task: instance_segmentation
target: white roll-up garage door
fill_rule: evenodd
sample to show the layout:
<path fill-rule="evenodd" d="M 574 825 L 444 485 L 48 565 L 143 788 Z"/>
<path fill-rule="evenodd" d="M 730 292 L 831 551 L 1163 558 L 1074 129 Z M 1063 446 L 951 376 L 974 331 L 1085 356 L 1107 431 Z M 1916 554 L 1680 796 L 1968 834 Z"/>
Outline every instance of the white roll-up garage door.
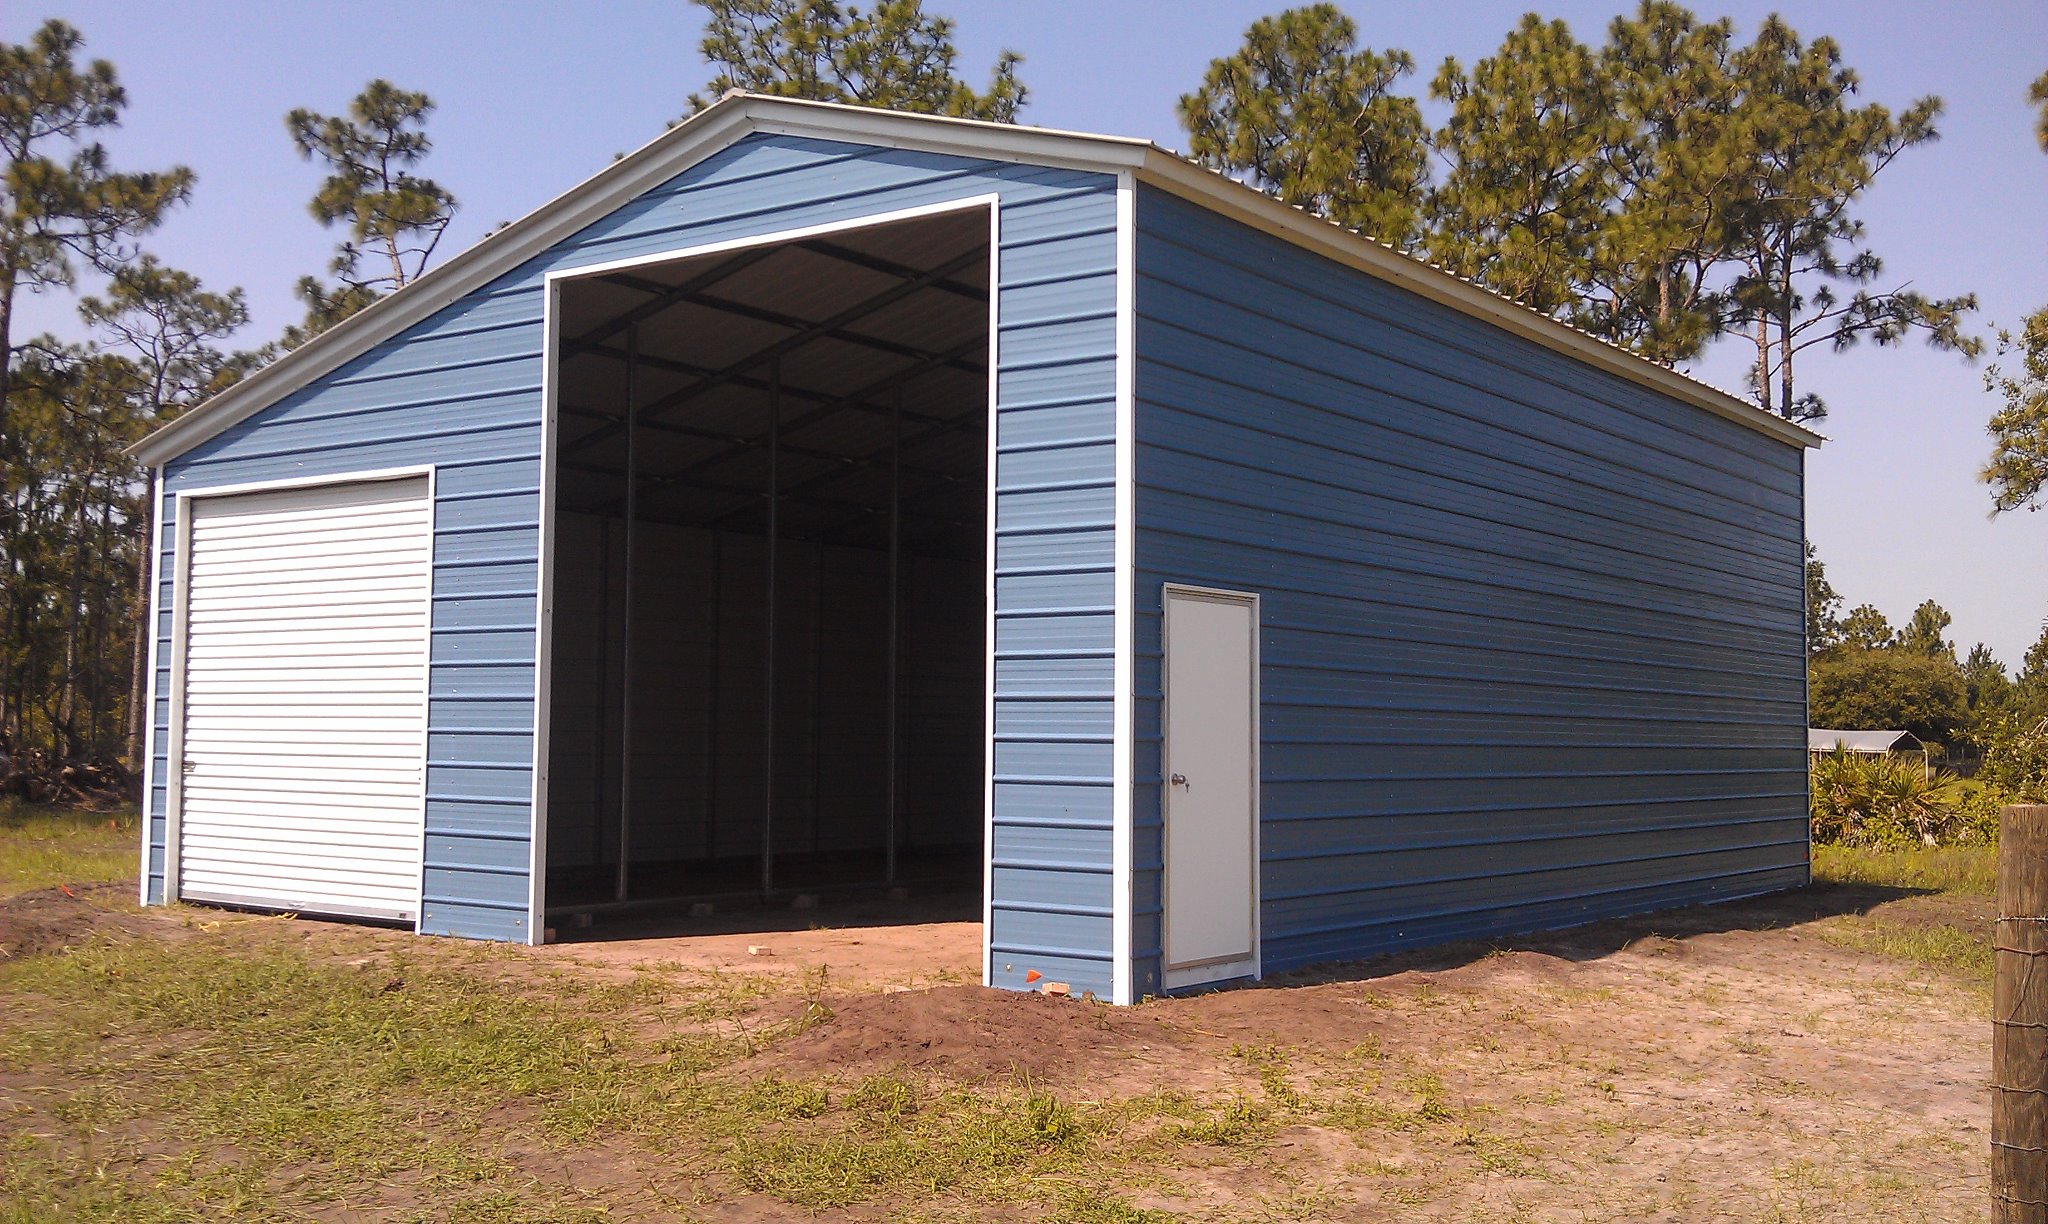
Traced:
<path fill-rule="evenodd" d="M 182 898 L 305 912 L 415 920 L 421 888 L 432 513 L 427 479 L 413 477 L 191 499 L 183 583 L 182 731 L 177 876 Z"/>

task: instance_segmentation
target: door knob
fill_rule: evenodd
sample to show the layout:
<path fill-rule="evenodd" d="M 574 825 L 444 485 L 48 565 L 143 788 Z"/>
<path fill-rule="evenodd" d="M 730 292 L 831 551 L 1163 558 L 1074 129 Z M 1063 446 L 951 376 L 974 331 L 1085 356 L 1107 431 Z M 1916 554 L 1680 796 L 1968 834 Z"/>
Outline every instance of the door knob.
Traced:
<path fill-rule="evenodd" d="M 1175 773 L 1171 775 L 1170 781 L 1172 785 L 1186 786 L 1188 781 L 1185 775 L 1180 773 Z"/>

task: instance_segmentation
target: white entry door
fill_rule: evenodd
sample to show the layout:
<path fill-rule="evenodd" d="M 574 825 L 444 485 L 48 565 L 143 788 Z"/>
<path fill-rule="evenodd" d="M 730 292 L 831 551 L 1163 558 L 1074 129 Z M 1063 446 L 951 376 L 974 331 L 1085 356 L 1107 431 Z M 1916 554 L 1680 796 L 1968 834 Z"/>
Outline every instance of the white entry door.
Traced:
<path fill-rule="evenodd" d="M 1164 795 L 1164 986 L 1171 988 L 1259 975 L 1258 874 L 1258 596 L 1169 585 L 1164 590 L 1164 763 L 1167 779 Z"/>
<path fill-rule="evenodd" d="M 180 546 L 172 783 L 175 818 L 169 876 L 182 899 L 336 915 L 417 920 L 421 890 L 432 524 L 428 479 L 415 476 L 186 499 Z"/>

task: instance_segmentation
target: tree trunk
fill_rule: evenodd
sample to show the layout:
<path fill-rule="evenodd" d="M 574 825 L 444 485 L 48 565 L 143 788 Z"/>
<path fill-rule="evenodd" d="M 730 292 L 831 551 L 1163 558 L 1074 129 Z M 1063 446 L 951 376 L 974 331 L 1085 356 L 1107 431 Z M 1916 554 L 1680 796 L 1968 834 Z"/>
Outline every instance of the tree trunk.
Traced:
<path fill-rule="evenodd" d="M 1793 347 L 1792 324 L 1793 303 L 1791 273 L 1791 259 L 1788 251 L 1780 277 L 1780 296 L 1777 309 L 1777 319 L 1779 327 L 1780 361 L 1779 369 L 1781 414 L 1790 419 L 1794 414 Z"/>
<path fill-rule="evenodd" d="M 0 580 L 0 625 L 10 624 L 16 599 L 15 548 L 18 537 L 16 503 L 4 454 L 0 454 Z M 15 278 L 11 270 L 0 274 L 0 446 L 12 435 L 8 423 L 12 357 L 11 323 Z M 0 641 L 0 743 L 9 742 L 9 730 L 18 719 L 19 684 L 11 649 Z"/>
<path fill-rule="evenodd" d="M 120 586 L 109 581 L 110 533 L 112 485 L 110 480 L 95 501 L 96 510 L 93 591 L 88 637 L 93 664 L 87 691 L 91 714 L 88 724 L 88 736 L 92 758 L 96 764 L 106 762 L 111 755 L 106 732 L 108 695 L 107 622 L 110 602 L 115 599 Z"/>
<path fill-rule="evenodd" d="M 12 308 L 15 286 L 12 274 L 0 274 L 0 439 L 9 436 L 7 420 L 11 387 L 12 358 L 11 335 Z M 11 505 L 11 491 L 6 482 L 7 474 L 5 467 L 0 465 L 0 509 Z"/>
<path fill-rule="evenodd" d="M 1769 373 L 1769 358 L 1771 347 L 1768 326 L 1768 315 L 1760 311 L 1757 317 L 1755 343 L 1757 352 L 1756 365 L 1756 394 L 1764 409 L 1773 410 L 1773 396 Z"/>
<path fill-rule="evenodd" d="M 80 611 L 83 601 L 84 561 L 87 550 L 86 525 L 89 521 L 86 511 L 86 491 L 92 475 L 88 472 L 82 476 L 74 499 L 70 534 L 72 551 L 65 615 L 64 660 L 57 719 L 63 736 L 63 759 L 68 762 L 78 759 L 78 693 Z"/>

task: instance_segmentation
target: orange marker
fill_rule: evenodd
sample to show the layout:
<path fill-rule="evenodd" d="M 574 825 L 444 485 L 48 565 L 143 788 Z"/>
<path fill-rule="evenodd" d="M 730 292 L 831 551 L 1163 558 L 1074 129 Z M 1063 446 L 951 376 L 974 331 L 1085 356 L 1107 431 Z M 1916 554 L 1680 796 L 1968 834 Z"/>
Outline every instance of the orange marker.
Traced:
<path fill-rule="evenodd" d="M 1042 975 L 1038 970 L 1033 969 L 1027 971 L 1026 976 L 1027 983 L 1039 981 Z"/>

